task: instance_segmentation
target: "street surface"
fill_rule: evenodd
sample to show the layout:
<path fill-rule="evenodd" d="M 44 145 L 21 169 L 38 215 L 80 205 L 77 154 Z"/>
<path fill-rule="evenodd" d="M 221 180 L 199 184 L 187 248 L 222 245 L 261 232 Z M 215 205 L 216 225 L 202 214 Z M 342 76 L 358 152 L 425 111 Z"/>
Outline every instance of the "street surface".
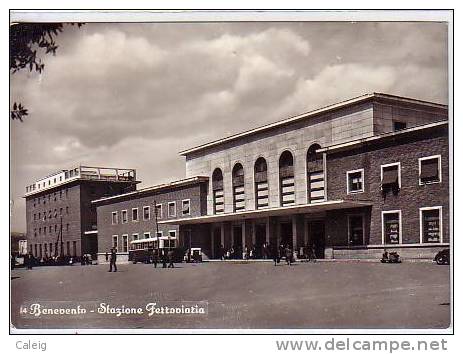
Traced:
<path fill-rule="evenodd" d="M 120 264 L 118 273 L 109 273 L 106 265 L 51 267 L 13 270 L 11 283 L 12 319 L 14 327 L 31 329 L 100 328 L 138 329 L 143 328 L 169 329 L 176 328 L 206 329 L 235 328 L 245 329 L 300 328 L 321 329 L 448 328 L 450 321 L 450 306 L 449 267 L 428 263 L 406 263 L 398 264 L 323 262 L 311 263 L 298 263 L 290 267 L 282 264 L 274 268 L 273 263 L 260 262 L 244 264 L 218 263 L 180 264 L 174 269 L 154 269 L 152 265 L 138 264 Z M 207 309 L 205 314 L 154 314 L 150 317 L 146 305 L 150 303 L 156 307 L 169 306 L 169 308 L 198 306 Z M 37 315 L 31 314 L 31 305 L 39 303 L 42 308 L 78 307 L 87 309 L 85 314 Z M 136 314 L 97 313 L 101 303 L 114 309 L 123 305 L 133 311 L 138 308 L 144 313 Z"/>

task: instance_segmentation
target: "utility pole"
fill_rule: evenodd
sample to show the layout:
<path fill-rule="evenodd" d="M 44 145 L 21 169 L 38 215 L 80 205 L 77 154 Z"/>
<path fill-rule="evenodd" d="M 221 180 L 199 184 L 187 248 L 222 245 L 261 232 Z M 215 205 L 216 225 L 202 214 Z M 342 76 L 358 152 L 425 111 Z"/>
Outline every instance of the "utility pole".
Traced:
<path fill-rule="evenodd" d="M 60 231 L 59 235 L 60 233 L 61 245 L 61 257 L 64 257 L 64 244 L 62 234 L 63 234 L 63 230 L 62 217 L 60 217 Z"/>
<path fill-rule="evenodd" d="M 156 200 L 154 198 L 154 207 L 155 219 L 156 233 L 157 243 L 157 247 L 159 250 L 159 242 L 160 242 L 158 238 L 159 233 L 158 224 L 158 213 Z"/>

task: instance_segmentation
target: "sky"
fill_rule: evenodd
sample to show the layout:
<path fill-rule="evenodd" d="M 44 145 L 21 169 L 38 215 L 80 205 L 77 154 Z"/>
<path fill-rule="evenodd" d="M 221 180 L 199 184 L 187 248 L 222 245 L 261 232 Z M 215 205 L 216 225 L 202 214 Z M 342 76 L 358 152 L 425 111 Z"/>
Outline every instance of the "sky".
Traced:
<path fill-rule="evenodd" d="M 183 178 L 185 174 L 185 162 L 179 151 L 226 136 L 370 92 L 381 92 L 448 104 L 448 64 L 447 27 L 446 23 L 400 22 L 247 22 L 243 23 L 198 23 L 86 24 L 80 28 L 67 25 L 57 39 L 59 47 L 55 56 L 42 56 L 46 68 L 41 74 L 22 71 L 11 75 L 11 102 L 20 101 L 29 109 L 29 115 L 23 123 L 15 121 L 10 123 L 11 231 L 26 232 L 24 187 L 55 171 L 81 165 L 135 168 L 142 187 Z"/>

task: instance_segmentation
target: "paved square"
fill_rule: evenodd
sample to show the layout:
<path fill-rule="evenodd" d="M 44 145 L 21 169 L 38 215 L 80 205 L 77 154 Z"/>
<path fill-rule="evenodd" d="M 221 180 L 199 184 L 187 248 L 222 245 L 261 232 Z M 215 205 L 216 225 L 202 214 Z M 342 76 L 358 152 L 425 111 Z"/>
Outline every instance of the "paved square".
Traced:
<path fill-rule="evenodd" d="M 50 267 L 35 268 L 31 271 L 16 268 L 12 273 L 11 289 L 13 325 L 19 328 L 159 328 L 242 328 L 264 329 L 273 328 L 448 328 L 450 321 L 450 304 L 449 267 L 428 263 L 405 263 L 401 264 L 318 262 L 314 264 L 299 263 L 290 267 L 282 264 L 276 267 L 271 263 L 259 263 L 243 264 L 218 263 L 182 264 L 174 269 L 153 269 L 153 265 L 135 264 L 120 264 L 118 273 L 109 273 L 105 265 L 92 266 Z M 74 305 L 104 302 L 116 306 L 144 307 L 147 303 L 154 302 L 158 304 L 207 301 L 208 314 L 168 315 L 107 315 L 89 314 L 78 316 L 43 316 L 28 318 L 19 314 L 21 304 L 48 301 L 71 301 Z"/>

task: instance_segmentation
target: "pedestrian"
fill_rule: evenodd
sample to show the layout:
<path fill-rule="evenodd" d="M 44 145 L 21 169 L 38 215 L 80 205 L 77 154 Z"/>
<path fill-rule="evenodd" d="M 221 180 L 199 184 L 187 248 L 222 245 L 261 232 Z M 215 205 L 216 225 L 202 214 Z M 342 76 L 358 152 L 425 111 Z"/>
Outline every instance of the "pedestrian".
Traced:
<path fill-rule="evenodd" d="M 167 268 L 167 256 L 165 248 L 162 252 L 162 260 L 163 268 Z"/>
<path fill-rule="evenodd" d="M 117 268 L 116 261 L 117 256 L 116 249 L 114 248 L 111 249 L 110 260 L 110 267 L 109 272 L 112 272 L 114 266 L 114 272 L 117 272 Z"/>
<path fill-rule="evenodd" d="M 26 260 L 27 268 L 28 270 L 32 270 L 33 266 L 33 257 L 31 253 L 28 253 L 26 256 Z"/>
<path fill-rule="evenodd" d="M 225 252 L 224 247 L 221 243 L 219 251 L 219 258 L 222 260 L 224 260 Z"/>
<path fill-rule="evenodd" d="M 278 264 L 280 260 L 279 253 L 279 249 L 276 245 L 272 245 L 270 249 L 272 257 L 274 262 L 274 266 L 277 266 L 277 262 Z"/>
<path fill-rule="evenodd" d="M 169 250 L 168 253 L 168 257 L 169 263 L 168 268 L 174 268 L 174 262 L 173 264 L 174 256 L 174 252 L 173 250 Z"/>
<path fill-rule="evenodd" d="M 156 250 L 153 250 L 153 264 L 154 268 L 157 268 L 157 264 L 159 260 L 158 251 L 158 249 L 154 249 Z"/>
<path fill-rule="evenodd" d="M 287 265 L 291 266 L 292 256 L 292 251 L 290 247 L 288 246 L 286 246 L 285 251 L 286 261 Z"/>

